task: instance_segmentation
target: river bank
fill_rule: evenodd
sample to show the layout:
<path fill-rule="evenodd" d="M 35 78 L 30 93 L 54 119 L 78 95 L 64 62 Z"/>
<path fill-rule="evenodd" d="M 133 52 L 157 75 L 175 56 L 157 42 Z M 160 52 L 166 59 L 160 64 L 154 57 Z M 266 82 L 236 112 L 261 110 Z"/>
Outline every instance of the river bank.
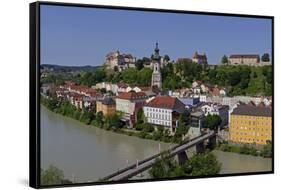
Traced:
<path fill-rule="evenodd" d="M 186 129 L 178 130 L 176 131 L 175 135 L 171 135 L 169 129 L 164 128 L 160 126 L 154 126 L 148 123 L 143 122 L 137 123 L 134 128 L 128 127 L 121 120 L 121 115 L 117 114 L 113 116 L 109 117 L 104 117 L 102 112 L 95 113 L 95 111 L 90 111 L 77 109 L 77 108 L 66 101 L 59 101 L 54 98 L 48 98 L 41 96 L 41 105 L 45 106 L 49 110 L 57 114 L 68 117 L 81 122 L 89 126 L 99 128 L 121 134 L 138 137 L 144 139 L 159 141 L 167 143 L 182 143 L 182 136 L 184 131 L 188 130 L 188 126 L 183 127 Z"/>
<path fill-rule="evenodd" d="M 93 127 L 88 127 L 80 122 L 64 116 L 56 114 L 41 106 L 41 167 L 46 168 L 52 164 L 63 170 L 65 177 L 75 182 L 82 182 L 95 181 L 115 171 L 135 162 L 153 155 L 160 150 L 168 149 L 171 144 L 154 141 L 120 134 Z M 262 171 L 271 171 L 272 167 L 271 163 L 272 159 L 219 151 L 214 149 L 214 153 L 222 164 L 220 174 L 233 173 L 255 172 Z M 196 149 L 190 149 L 188 154 L 192 154 Z"/>

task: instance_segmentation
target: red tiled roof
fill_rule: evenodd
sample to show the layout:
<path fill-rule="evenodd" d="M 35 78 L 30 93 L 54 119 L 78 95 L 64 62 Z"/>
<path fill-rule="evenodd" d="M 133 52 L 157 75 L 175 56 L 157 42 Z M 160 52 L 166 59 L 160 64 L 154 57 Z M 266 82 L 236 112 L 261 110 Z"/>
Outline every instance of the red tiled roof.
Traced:
<path fill-rule="evenodd" d="M 148 103 L 145 105 L 151 107 L 165 108 L 174 110 L 177 109 L 184 109 L 185 107 L 185 106 L 181 101 L 174 97 L 168 96 L 158 96 L 156 97 Z"/>
<path fill-rule="evenodd" d="M 133 92 L 124 92 L 120 94 L 117 98 L 122 99 L 133 100 L 142 99 L 146 99 L 147 97 L 147 95 L 143 92 L 137 92 L 131 91 Z"/>

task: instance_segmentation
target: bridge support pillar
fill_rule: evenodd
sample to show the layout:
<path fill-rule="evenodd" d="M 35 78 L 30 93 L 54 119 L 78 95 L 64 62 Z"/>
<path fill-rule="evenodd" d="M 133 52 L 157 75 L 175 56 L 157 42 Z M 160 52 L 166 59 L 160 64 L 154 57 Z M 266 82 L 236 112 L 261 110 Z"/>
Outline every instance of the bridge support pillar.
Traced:
<path fill-rule="evenodd" d="M 196 150 L 197 154 L 202 153 L 204 153 L 205 147 L 204 146 L 204 142 L 199 142 L 201 143 L 196 144 Z"/>
<path fill-rule="evenodd" d="M 187 155 L 185 151 L 181 152 L 180 152 L 177 154 L 178 160 L 179 165 L 183 165 L 188 159 Z"/>

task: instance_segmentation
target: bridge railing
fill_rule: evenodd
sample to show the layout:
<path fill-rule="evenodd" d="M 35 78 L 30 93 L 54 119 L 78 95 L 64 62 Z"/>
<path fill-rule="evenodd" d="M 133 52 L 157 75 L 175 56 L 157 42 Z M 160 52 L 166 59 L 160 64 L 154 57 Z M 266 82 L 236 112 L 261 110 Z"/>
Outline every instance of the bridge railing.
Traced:
<path fill-rule="evenodd" d="M 194 138 L 186 140 L 179 144 L 167 150 L 163 151 L 159 153 L 149 157 L 142 160 L 137 163 L 135 163 L 122 169 L 115 172 L 101 179 L 102 181 L 106 181 L 118 175 L 124 173 L 122 172 L 126 172 L 126 171 L 134 168 L 138 166 L 136 165 L 140 165 L 146 162 L 158 157 L 165 152 L 170 152 L 181 146 L 182 146 L 182 145 L 195 140 L 202 137 L 202 136 L 206 135 L 206 133 L 202 133 L 202 134 Z"/>

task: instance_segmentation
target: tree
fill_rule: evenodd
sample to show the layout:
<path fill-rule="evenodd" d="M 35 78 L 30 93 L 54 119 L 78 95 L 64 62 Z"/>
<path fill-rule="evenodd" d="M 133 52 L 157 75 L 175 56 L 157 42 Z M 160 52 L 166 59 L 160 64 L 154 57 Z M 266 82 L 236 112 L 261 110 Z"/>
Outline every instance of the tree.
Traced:
<path fill-rule="evenodd" d="M 113 128 L 111 127 L 118 129 L 118 128 L 122 128 L 123 126 L 123 124 L 119 115 L 117 114 L 112 115 L 114 116 L 109 116 L 105 118 L 105 124 L 107 128 Z"/>
<path fill-rule="evenodd" d="M 233 71 L 229 73 L 229 82 L 231 86 L 234 86 L 238 84 L 239 82 L 240 84 L 241 78 L 240 73 L 237 71 Z"/>
<path fill-rule="evenodd" d="M 225 55 L 224 55 L 221 60 L 221 63 L 224 64 L 228 64 L 228 57 Z"/>
<path fill-rule="evenodd" d="M 221 163 L 219 163 L 215 156 L 216 155 L 214 155 L 210 153 L 205 153 L 207 154 L 198 154 L 190 158 L 183 167 L 184 167 L 184 171 L 187 176 L 210 176 L 215 175 L 219 173 L 221 167 Z"/>
<path fill-rule="evenodd" d="M 270 61 L 270 57 L 268 53 L 264 53 L 261 58 L 262 61 L 265 62 L 269 62 Z"/>
<path fill-rule="evenodd" d="M 183 113 L 181 113 L 179 119 L 180 125 L 186 125 L 190 124 L 190 112 L 189 111 L 185 109 Z"/>
<path fill-rule="evenodd" d="M 99 111 L 100 112 L 97 112 L 96 116 L 96 120 L 97 124 L 102 126 L 103 122 L 103 112 Z"/>
<path fill-rule="evenodd" d="M 139 59 L 137 60 L 135 65 L 136 65 L 137 70 L 140 70 L 144 68 L 144 61 L 141 59 Z"/>
<path fill-rule="evenodd" d="M 182 165 L 178 165 L 175 161 L 172 160 L 168 153 L 161 155 L 161 157 L 156 159 L 156 162 L 149 171 L 150 176 L 153 178 L 164 178 L 171 177 L 192 176 L 208 176 L 215 175 L 219 173 L 221 168 L 221 165 L 213 154 L 209 153 L 202 154 L 198 154 L 193 156 Z"/>
<path fill-rule="evenodd" d="M 152 125 L 148 123 L 141 124 L 143 125 L 143 131 L 146 132 L 150 133 L 154 131 L 154 129 L 153 125 Z"/>
<path fill-rule="evenodd" d="M 137 123 L 144 123 L 145 121 L 145 117 L 143 109 L 142 108 L 138 110 L 140 111 L 137 112 Z"/>
<path fill-rule="evenodd" d="M 253 77 L 256 78 L 258 77 L 256 72 L 254 72 Z"/>
<path fill-rule="evenodd" d="M 272 145 L 271 141 L 267 141 L 266 145 L 264 145 L 263 149 L 261 151 L 260 155 L 267 158 L 271 158 L 272 156 Z"/>
<path fill-rule="evenodd" d="M 182 124 L 180 124 L 178 128 L 177 128 L 175 133 L 174 136 L 174 141 L 178 143 L 182 141 L 182 136 L 187 134 L 187 133 L 189 130 L 190 126 Z"/>
<path fill-rule="evenodd" d="M 153 71 L 149 68 L 145 68 L 141 69 L 141 70 L 137 72 L 137 78 L 134 79 L 134 82 L 136 82 L 140 85 L 143 86 L 147 86 L 151 84 L 151 79 L 152 73 Z"/>
<path fill-rule="evenodd" d="M 113 68 L 114 72 L 118 72 L 119 71 L 118 66 L 114 66 L 114 70 Z"/>
<path fill-rule="evenodd" d="M 222 121 L 220 116 L 216 115 L 207 115 L 207 116 L 204 121 L 204 123 L 205 127 L 211 129 L 209 130 L 213 130 L 217 131 L 217 130 L 220 125 Z"/>
<path fill-rule="evenodd" d="M 138 76 L 138 73 L 136 69 L 132 68 L 129 68 L 127 69 L 123 71 L 122 70 L 121 76 L 121 80 L 122 78 L 125 83 L 134 84 L 136 83 L 136 80 Z"/>
<path fill-rule="evenodd" d="M 149 169 L 149 173 L 152 178 L 162 178 L 169 177 L 170 175 L 171 169 L 172 171 L 175 166 L 175 163 L 173 162 L 171 158 L 168 157 L 168 154 L 164 154 L 160 156 L 162 157 L 156 159 L 156 162 L 151 169 L 150 171 Z"/>
<path fill-rule="evenodd" d="M 168 62 L 170 61 L 170 57 L 166 54 L 165 54 L 163 59 Z"/>
<path fill-rule="evenodd" d="M 48 101 L 47 99 L 47 106 L 50 110 L 54 111 L 58 106 L 59 102 L 58 99 L 54 96 L 55 97 L 51 97 Z"/>
<path fill-rule="evenodd" d="M 64 176 L 63 171 L 52 165 L 51 165 L 45 170 L 41 169 L 41 185 L 53 185 L 62 184 L 64 180 Z"/>

